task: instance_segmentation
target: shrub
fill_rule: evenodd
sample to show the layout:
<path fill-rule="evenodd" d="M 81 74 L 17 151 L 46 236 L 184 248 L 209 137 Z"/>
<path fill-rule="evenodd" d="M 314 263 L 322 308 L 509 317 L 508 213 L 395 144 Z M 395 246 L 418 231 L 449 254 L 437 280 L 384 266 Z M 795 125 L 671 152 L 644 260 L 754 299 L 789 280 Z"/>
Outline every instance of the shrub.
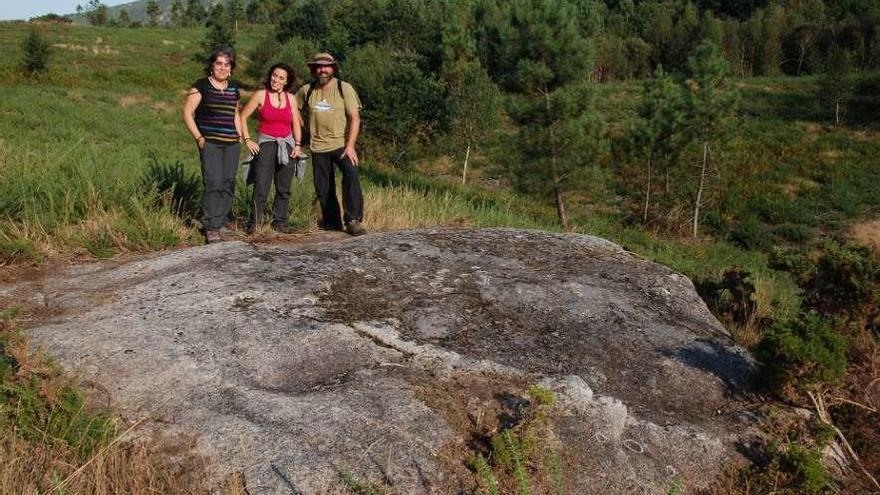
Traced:
<path fill-rule="evenodd" d="M 769 267 L 778 270 L 782 270 L 791 273 L 797 280 L 802 280 L 812 272 L 814 264 L 807 251 L 800 249 L 787 249 L 777 246 L 770 250 L 768 257 L 768 261 Z"/>
<path fill-rule="evenodd" d="M 48 68 L 50 53 L 50 47 L 48 42 L 42 34 L 37 30 L 32 28 L 22 43 L 23 58 L 21 63 L 21 67 L 24 73 L 29 77 L 44 71 Z"/>
<path fill-rule="evenodd" d="M 814 312 L 810 312 L 791 322 L 776 322 L 767 329 L 762 340 L 756 348 L 756 354 L 763 363 L 765 375 L 769 385 L 780 387 L 780 391 L 785 398 L 794 399 L 793 392 L 814 388 L 818 386 L 835 384 L 842 379 L 847 362 L 846 357 L 847 346 L 843 338 L 834 331 L 834 320 L 821 316 Z"/>
<path fill-rule="evenodd" d="M 435 130 L 442 128 L 445 122 L 443 91 L 439 82 L 433 75 L 424 73 L 419 68 L 416 55 L 398 52 L 386 45 L 380 46 L 369 44 L 352 51 L 345 65 L 344 79 L 348 78 L 356 89 L 363 105 L 362 116 L 363 131 L 366 138 L 364 144 L 369 146 L 371 138 L 390 148 L 384 150 L 393 164 L 404 165 L 409 157 L 406 153 L 411 146 L 431 136 Z"/>
<path fill-rule="evenodd" d="M 38 263 L 41 259 L 41 255 L 29 240 L 21 238 L 9 237 L 0 232 L 0 263 L 13 262 L 27 260 Z"/>
<path fill-rule="evenodd" d="M 728 324 L 745 325 L 751 320 L 756 310 L 756 289 L 750 273 L 745 271 L 731 270 L 725 272 L 720 281 L 710 280 L 698 281 L 696 285 L 697 291 L 718 318 Z"/>
<path fill-rule="evenodd" d="M 818 448 L 808 448 L 791 443 L 780 457 L 780 467 L 796 476 L 793 485 L 808 493 L 815 493 L 821 491 L 829 485 L 831 478 L 821 462 L 821 453 Z"/>
<path fill-rule="evenodd" d="M 849 313 L 875 306 L 880 300 L 880 262 L 869 247 L 849 244 L 828 243 L 821 257 L 817 261 L 815 268 L 807 284 L 810 295 L 807 303 L 822 313 Z"/>
<path fill-rule="evenodd" d="M 731 242 L 746 249 L 757 250 L 765 250 L 770 247 L 771 241 L 763 225 L 755 214 L 749 214 L 735 227 L 729 235 Z"/>
<path fill-rule="evenodd" d="M 815 235 L 814 229 L 810 226 L 796 223 L 785 223 L 775 227 L 773 230 L 776 235 L 787 241 L 799 243 L 804 243 L 812 239 Z"/>

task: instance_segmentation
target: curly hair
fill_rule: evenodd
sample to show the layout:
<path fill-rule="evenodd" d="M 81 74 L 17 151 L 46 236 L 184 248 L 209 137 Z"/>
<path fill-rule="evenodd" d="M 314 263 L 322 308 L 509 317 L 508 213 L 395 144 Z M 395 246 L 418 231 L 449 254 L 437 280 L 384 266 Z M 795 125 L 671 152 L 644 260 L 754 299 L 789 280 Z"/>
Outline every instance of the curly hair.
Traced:
<path fill-rule="evenodd" d="M 287 81 L 282 91 L 288 92 L 298 83 L 298 79 L 294 69 L 288 64 L 281 62 L 273 65 L 269 68 L 262 83 L 262 87 L 266 89 L 271 88 L 271 80 L 273 72 L 277 69 L 280 68 L 287 73 Z"/>

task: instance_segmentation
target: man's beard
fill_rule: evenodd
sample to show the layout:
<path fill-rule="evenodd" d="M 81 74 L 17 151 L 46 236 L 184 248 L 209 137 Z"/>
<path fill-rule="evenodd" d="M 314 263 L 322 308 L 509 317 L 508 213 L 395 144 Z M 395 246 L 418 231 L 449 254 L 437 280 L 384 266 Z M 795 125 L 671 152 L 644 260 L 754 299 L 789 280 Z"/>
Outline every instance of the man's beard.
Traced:
<path fill-rule="evenodd" d="M 332 74 L 324 73 L 319 73 L 321 74 L 317 74 L 317 81 L 322 85 L 324 85 L 328 83 L 332 77 Z"/>

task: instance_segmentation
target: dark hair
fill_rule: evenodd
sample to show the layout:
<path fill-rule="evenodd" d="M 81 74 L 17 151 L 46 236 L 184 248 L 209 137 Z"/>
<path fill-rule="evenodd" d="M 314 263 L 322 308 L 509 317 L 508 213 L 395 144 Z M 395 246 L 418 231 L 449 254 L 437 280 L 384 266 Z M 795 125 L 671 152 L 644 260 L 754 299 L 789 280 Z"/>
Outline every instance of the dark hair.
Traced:
<path fill-rule="evenodd" d="M 293 68 L 289 64 L 283 63 L 277 63 L 271 66 L 268 70 L 265 78 L 262 83 L 262 87 L 267 90 L 271 88 L 271 78 L 273 73 L 276 69 L 280 68 L 287 72 L 287 81 L 282 91 L 289 92 L 297 82 L 297 77 Z"/>
<path fill-rule="evenodd" d="M 235 54 L 232 48 L 228 46 L 220 46 L 213 50 L 213 51 L 206 61 L 205 69 L 206 75 L 211 75 L 213 65 L 220 56 L 226 56 L 230 63 L 231 69 L 235 70 L 236 64 L 236 59 Z"/>

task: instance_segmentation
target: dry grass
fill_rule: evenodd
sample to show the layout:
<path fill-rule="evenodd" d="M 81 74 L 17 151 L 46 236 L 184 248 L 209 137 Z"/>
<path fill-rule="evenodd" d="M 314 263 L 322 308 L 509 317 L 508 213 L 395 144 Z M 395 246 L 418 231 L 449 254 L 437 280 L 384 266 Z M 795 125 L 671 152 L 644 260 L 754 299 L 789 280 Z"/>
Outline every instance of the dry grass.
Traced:
<path fill-rule="evenodd" d="M 368 187 L 364 195 L 365 225 L 372 231 L 377 231 L 435 227 L 442 226 L 485 226 L 538 227 L 537 222 L 508 207 L 477 207 L 453 192 L 421 192 L 405 186 L 391 186 L 387 187 Z"/>
<path fill-rule="evenodd" d="M 145 104 L 149 103 L 153 100 L 149 96 L 137 94 L 131 95 L 126 95 L 119 98 L 119 105 L 125 108 L 129 108 L 135 106 L 141 107 Z"/>
<path fill-rule="evenodd" d="M 851 234 L 853 238 L 857 243 L 869 246 L 878 253 L 880 253 L 880 219 L 879 219 L 856 224 L 851 229 Z"/>
<path fill-rule="evenodd" d="M 43 493 L 118 494 L 137 494 L 206 493 L 210 491 L 207 483 L 210 467 L 206 462 L 196 463 L 190 458 L 186 464 L 176 464 L 161 452 L 151 451 L 149 444 L 130 441 L 115 444 L 89 460 L 87 465 L 80 469 L 84 464 L 74 449 L 56 442 L 46 443 L 35 443 L 26 441 L 7 430 L 0 445 L 0 494 Z"/>

